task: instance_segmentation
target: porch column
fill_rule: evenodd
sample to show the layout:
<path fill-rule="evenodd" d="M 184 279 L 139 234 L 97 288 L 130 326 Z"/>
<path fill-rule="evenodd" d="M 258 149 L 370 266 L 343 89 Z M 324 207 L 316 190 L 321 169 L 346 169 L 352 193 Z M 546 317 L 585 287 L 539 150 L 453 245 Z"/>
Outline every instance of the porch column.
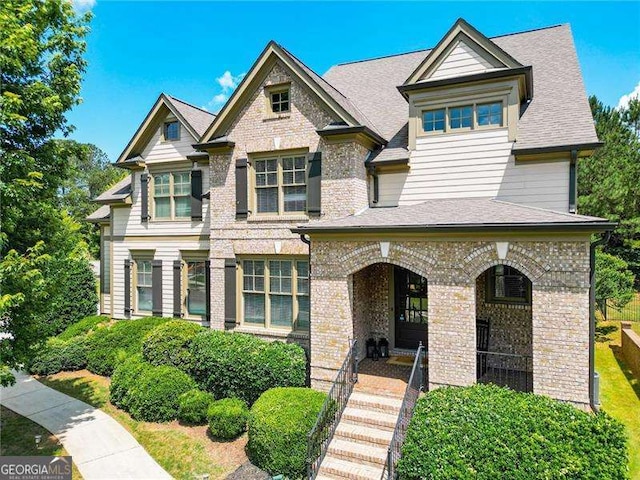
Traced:
<path fill-rule="evenodd" d="M 354 339 L 352 315 L 351 282 L 350 277 L 326 278 L 316 278 L 312 276 L 311 282 L 310 343 L 310 366 L 311 386 L 316 389 L 326 391 L 330 388 L 338 370 L 341 366 L 348 351 L 349 344 L 348 339 Z"/>
<path fill-rule="evenodd" d="M 475 285 L 448 285 L 429 283 L 428 352 L 428 366 L 429 388 L 433 389 L 442 386 L 463 386 L 472 385 L 476 380 L 476 343 L 475 320 Z"/>
<path fill-rule="evenodd" d="M 532 313 L 533 327 L 533 373 L 534 393 L 547 395 L 553 398 L 570 402 L 582 407 L 589 407 L 589 293 L 587 288 L 540 287 L 534 284 Z"/>

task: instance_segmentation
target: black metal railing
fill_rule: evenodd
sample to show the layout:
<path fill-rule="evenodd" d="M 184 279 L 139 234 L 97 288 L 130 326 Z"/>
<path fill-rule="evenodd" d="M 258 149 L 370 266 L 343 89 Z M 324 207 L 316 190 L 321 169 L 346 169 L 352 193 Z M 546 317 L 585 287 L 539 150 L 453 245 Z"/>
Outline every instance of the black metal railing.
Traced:
<path fill-rule="evenodd" d="M 387 458 L 381 479 L 386 480 L 394 480 L 397 474 L 396 471 L 397 464 L 401 454 L 401 449 L 405 439 L 408 426 L 413 415 L 415 405 L 422 390 L 424 389 L 426 380 L 426 369 L 425 360 L 426 350 L 421 342 L 416 352 L 416 354 L 414 362 L 401 406 L 398 418 L 387 453 Z"/>
<path fill-rule="evenodd" d="M 482 351 L 477 351 L 477 383 L 489 383 L 510 388 L 513 390 L 524 392 L 531 392 L 533 389 L 533 374 L 532 357 L 528 355 L 523 355 Z"/>
<path fill-rule="evenodd" d="M 340 420 L 358 376 L 357 365 L 357 340 L 352 340 L 350 344 L 349 350 L 343 364 L 339 370 L 318 416 L 315 424 L 307 438 L 307 476 L 309 480 L 315 479 L 337 426 Z"/>

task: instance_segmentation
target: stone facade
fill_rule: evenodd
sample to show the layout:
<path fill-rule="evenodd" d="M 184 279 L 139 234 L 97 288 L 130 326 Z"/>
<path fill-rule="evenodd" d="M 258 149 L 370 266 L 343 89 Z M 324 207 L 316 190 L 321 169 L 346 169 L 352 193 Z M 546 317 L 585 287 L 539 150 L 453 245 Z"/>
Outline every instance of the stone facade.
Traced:
<path fill-rule="evenodd" d="M 348 241 L 327 236 L 312 241 L 311 257 L 312 275 L 311 373 L 312 385 L 322 388 L 340 366 L 348 348 L 348 337 L 364 342 L 373 331 L 371 308 L 388 309 L 385 313 L 377 312 L 379 318 L 389 317 L 388 289 L 373 287 L 388 264 L 402 266 L 427 278 L 429 283 L 429 387 L 434 388 L 444 385 L 468 385 L 476 382 L 476 316 L 479 311 L 490 312 L 494 318 L 493 348 L 501 351 L 519 353 L 533 352 L 533 391 L 580 405 L 588 405 L 589 351 L 588 291 L 589 287 L 589 237 L 583 236 L 562 240 L 550 238 L 501 238 L 477 240 L 457 239 L 379 239 L 390 242 L 388 254 L 383 258 L 379 240 Z M 498 263 L 510 265 L 526 274 L 532 282 L 532 305 L 528 307 L 489 306 L 484 301 L 483 272 Z M 509 242 L 506 257 L 499 258 L 496 242 Z"/>

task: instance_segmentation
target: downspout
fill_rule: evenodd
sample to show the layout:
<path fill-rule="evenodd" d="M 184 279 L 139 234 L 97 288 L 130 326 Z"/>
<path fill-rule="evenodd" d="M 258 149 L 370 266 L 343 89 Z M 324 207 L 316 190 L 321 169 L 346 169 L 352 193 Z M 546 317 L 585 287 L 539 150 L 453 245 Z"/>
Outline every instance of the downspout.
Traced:
<path fill-rule="evenodd" d="M 311 240 L 307 234 L 300 234 L 300 240 L 308 246 L 308 258 L 309 280 L 309 338 L 308 357 L 307 382 L 309 387 L 311 387 L 311 326 L 311 301 L 312 303 L 311 294 Z"/>
<path fill-rule="evenodd" d="M 596 324 L 595 311 L 595 293 L 596 277 L 595 258 L 596 248 L 601 245 L 607 244 L 611 236 L 611 231 L 606 231 L 600 239 L 591 242 L 590 247 L 590 279 L 589 302 L 589 382 L 589 396 L 591 409 L 595 412 L 600 408 L 596 402 L 596 394 L 597 396 L 595 381 L 595 328 Z"/>

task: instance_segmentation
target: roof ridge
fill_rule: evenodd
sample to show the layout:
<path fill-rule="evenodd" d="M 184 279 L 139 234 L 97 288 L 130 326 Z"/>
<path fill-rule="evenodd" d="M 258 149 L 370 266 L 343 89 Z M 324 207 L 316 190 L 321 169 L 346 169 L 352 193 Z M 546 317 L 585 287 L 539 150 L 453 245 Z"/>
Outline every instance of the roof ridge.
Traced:
<path fill-rule="evenodd" d="M 165 93 L 166 96 L 170 99 L 178 102 L 202 112 L 215 117 L 217 115 L 215 114 L 195 105 L 173 96 Z"/>
<path fill-rule="evenodd" d="M 376 57 L 369 58 L 344 62 L 333 65 L 327 71 L 334 67 L 380 60 L 400 56 L 413 54 L 423 52 L 427 52 L 433 49 L 433 47 L 408 51 L 393 54 L 383 55 Z M 488 37 L 491 40 L 499 38 L 524 34 L 535 32 L 543 30 L 561 27 L 570 24 L 568 23 L 561 23 L 548 26 L 535 28 Z"/>

